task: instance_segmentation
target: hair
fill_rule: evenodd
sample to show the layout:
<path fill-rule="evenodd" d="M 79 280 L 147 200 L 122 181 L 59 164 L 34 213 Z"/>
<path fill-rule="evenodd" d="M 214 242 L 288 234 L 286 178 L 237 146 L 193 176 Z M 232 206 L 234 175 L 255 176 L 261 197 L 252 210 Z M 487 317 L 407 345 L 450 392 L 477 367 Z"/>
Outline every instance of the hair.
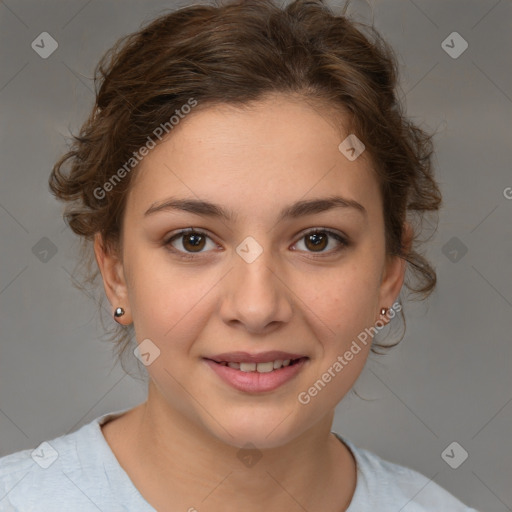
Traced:
<path fill-rule="evenodd" d="M 382 193 L 385 228 L 386 254 L 399 256 L 408 262 L 403 284 L 412 298 L 426 299 L 436 286 L 436 271 L 420 251 L 420 237 L 427 214 L 435 214 L 441 205 L 441 193 L 432 173 L 433 136 L 407 119 L 398 95 L 398 64 L 393 50 L 374 27 L 351 19 L 346 13 L 349 0 L 338 15 L 320 0 L 297 0 L 281 8 L 271 0 L 235 0 L 214 5 L 193 5 L 166 13 L 145 24 L 136 32 L 122 37 L 100 59 L 94 73 L 96 99 L 91 113 L 65 154 L 54 165 L 49 180 L 50 191 L 60 200 L 65 202 L 64 220 L 81 240 L 82 281 L 77 286 L 84 291 L 87 285 L 98 291 L 100 271 L 96 264 L 93 249 L 94 235 L 99 232 L 105 251 L 122 251 L 122 225 L 127 194 L 137 169 L 121 175 L 120 168 L 129 161 L 134 162 L 133 156 L 172 116 L 192 99 L 199 105 L 193 111 L 220 104 L 242 107 L 276 93 L 290 95 L 323 107 L 333 114 L 342 113 L 351 133 L 363 141 Z M 122 357 L 133 336 L 133 326 L 124 326 L 111 321 L 106 328 L 101 317 L 103 294 L 98 302 L 102 323 L 126 372 Z M 414 229 L 409 248 L 404 242 L 404 221 Z M 121 176 L 105 195 L 96 193 L 117 174 Z M 403 336 L 394 344 L 382 345 L 374 340 L 372 352 L 397 345 Z"/>

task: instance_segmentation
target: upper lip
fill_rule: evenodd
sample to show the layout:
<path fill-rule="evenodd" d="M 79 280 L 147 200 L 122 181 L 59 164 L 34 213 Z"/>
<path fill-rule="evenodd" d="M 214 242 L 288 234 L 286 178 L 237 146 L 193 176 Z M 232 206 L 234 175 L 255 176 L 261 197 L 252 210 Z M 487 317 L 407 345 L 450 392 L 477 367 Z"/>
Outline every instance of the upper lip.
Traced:
<path fill-rule="evenodd" d="M 236 352 L 232 352 L 219 354 L 205 358 L 218 362 L 238 362 L 251 363 L 249 362 L 258 363 L 279 360 L 290 360 L 308 357 L 302 354 L 291 353 L 280 351 L 269 351 L 256 354 L 252 354 L 245 352 L 238 351 Z"/>

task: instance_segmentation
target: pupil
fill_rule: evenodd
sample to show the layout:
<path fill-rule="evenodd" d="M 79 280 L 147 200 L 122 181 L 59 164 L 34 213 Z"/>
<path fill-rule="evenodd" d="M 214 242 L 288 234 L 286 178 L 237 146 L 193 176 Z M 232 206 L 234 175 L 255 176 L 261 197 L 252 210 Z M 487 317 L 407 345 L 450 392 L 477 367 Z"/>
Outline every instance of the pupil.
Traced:
<path fill-rule="evenodd" d="M 201 240 L 203 238 L 202 235 L 198 234 L 189 234 L 185 239 L 185 247 L 187 247 L 187 244 L 191 244 L 192 247 L 201 249 L 204 245 L 204 240 L 205 239 Z"/>
<path fill-rule="evenodd" d="M 314 233 L 307 236 L 307 242 L 311 242 L 313 243 L 313 247 L 322 249 L 325 248 L 325 244 L 326 238 L 325 234 L 322 234 Z"/>

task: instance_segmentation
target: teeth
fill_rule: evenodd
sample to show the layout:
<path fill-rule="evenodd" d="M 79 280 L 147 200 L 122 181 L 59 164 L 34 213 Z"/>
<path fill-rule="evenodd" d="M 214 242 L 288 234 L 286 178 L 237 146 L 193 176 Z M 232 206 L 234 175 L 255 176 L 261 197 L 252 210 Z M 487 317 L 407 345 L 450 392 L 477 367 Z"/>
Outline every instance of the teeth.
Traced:
<path fill-rule="evenodd" d="M 251 372 L 256 370 L 256 363 L 246 363 L 242 362 L 241 364 L 240 362 L 240 370 L 244 372 Z"/>
<path fill-rule="evenodd" d="M 262 373 L 267 373 L 273 371 L 273 363 L 271 360 L 270 362 L 258 363 L 256 367 L 257 372 Z"/>
<path fill-rule="evenodd" d="M 239 370 L 245 372 L 251 372 L 268 373 L 279 368 L 289 366 L 292 360 L 288 359 L 289 360 L 278 360 L 259 363 L 248 362 L 240 362 L 242 363 L 234 362 L 224 362 L 218 363 L 224 366 L 228 366 L 231 368 Z"/>

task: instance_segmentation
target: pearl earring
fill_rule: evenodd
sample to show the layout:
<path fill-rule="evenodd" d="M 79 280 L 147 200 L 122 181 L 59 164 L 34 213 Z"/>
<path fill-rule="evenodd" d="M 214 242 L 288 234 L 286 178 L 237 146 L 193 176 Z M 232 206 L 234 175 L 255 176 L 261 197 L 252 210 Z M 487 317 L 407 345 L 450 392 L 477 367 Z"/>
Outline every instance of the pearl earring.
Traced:
<path fill-rule="evenodd" d="M 125 314 L 125 310 L 121 307 L 117 307 L 114 313 L 114 320 L 119 323 L 120 323 L 117 319 Z"/>

